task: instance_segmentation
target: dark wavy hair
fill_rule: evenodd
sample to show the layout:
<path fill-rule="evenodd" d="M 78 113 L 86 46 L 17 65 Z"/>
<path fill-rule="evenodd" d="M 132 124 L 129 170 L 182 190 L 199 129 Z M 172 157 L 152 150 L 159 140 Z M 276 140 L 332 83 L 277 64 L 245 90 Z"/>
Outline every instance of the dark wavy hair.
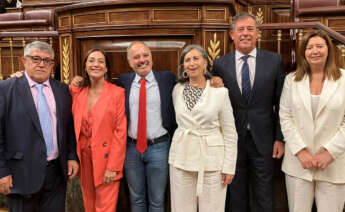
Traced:
<path fill-rule="evenodd" d="M 89 86 L 91 82 L 88 74 L 86 70 L 86 63 L 88 59 L 89 56 L 94 52 L 98 52 L 102 53 L 105 59 L 106 65 L 106 67 L 109 71 L 110 69 L 110 64 L 108 58 L 107 58 L 105 53 L 104 50 L 98 48 L 94 48 L 94 49 L 89 50 L 86 55 L 83 62 L 83 69 L 81 70 L 84 70 L 82 86 L 85 87 Z M 104 75 L 105 79 L 108 80 L 108 78 L 107 74 Z"/>
<path fill-rule="evenodd" d="M 302 42 L 299 49 L 299 53 L 296 72 L 295 73 L 295 81 L 300 81 L 307 75 L 311 75 L 310 65 L 309 64 L 305 56 L 305 53 L 307 45 L 310 39 L 314 37 L 319 37 L 325 40 L 326 44 L 328 48 L 328 55 L 325 67 L 325 74 L 327 78 L 335 81 L 339 79 L 341 77 L 341 73 L 339 69 L 339 67 L 336 62 L 335 49 L 333 44 L 329 36 L 324 32 L 320 30 L 315 30 L 317 31 L 310 32 L 305 34 L 302 40 Z"/>

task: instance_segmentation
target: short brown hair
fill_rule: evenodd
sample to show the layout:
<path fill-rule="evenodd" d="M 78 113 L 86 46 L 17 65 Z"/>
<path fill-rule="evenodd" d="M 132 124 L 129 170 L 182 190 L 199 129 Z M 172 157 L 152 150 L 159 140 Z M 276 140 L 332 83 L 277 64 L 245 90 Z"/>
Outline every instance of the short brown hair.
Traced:
<path fill-rule="evenodd" d="M 297 68 L 295 74 L 295 81 L 301 81 L 306 75 L 310 75 L 311 73 L 310 66 L 306 58 L 305 57 L 305 51 L 308 43 L 311 38 L 315 37 L 319 37 L 325 40 L 326 44 L 328 48 L 328 55 L 326 63 L 325 72 L 327 79 L 330 79 L 335 81 L 339 79 L 341 77 L 341 73 L 338 66 L 336 62 L 335 51 L 334 46 L 329 36 L 324 32 L 320 30 L 315 30 L 317 31 L 310 32 L 304 35 L 299 50 L 299 54 L 297 64 Z"/>
<path fill-rule="evenodd" d="M 82 86 L 85 87 L 89 86 L 90 84 L 90 79 L 88 74 L 86 70 L 86 63 L 88 59 L 89 56 L 94 52 L 98 52 L 102 53 L 105 59 L 106 65 L 106 67 L 109 71 L 110 69 L 110 64 L 108 58 L 107 58 L 105 53 L 102 49 L 96 48 L 89 50 L 86 55 L 83 62 L 83 68 L 82 70 L 86 73 L 84 74 L 83 75 L 83 79 Z M 105 74 L 105 78 L 106 80 L 108 79 L 107 74 Z"/>

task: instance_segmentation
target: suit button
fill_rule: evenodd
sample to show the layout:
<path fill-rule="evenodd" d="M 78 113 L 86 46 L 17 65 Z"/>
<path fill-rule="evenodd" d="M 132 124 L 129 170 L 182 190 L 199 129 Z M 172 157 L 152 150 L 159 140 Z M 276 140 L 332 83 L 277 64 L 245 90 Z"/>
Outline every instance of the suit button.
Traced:
<path fill-rule="evenodd" d="M 91 149 L 91 145 L 88 145 L 88 148 Z"/>
<path fill-rule="evenodd" d="M 103 145 L 103 147 L 106 147 L 107 146 L 107 142 L 104 142 Z"/>
<path fill-rule="evenodd" d="M 108 153 L 104 155 L 104 158 L 108 158 Z"/>

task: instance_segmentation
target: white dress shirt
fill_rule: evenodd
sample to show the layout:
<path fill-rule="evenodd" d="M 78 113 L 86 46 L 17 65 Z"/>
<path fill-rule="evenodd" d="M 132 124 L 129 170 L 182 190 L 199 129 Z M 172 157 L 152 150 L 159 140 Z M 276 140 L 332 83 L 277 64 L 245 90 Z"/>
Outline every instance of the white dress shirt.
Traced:
<path fill-rule="evenodd" d="M 158 84 L 156 80 L 152 71 L 152 69 L 149 74 L 145 77 L 146 81 L 146 109 L 147 131 L 147 139 L 154 139 L 159 137 L 167 133 L 167 130 L 163 127 L 162 123 L 161 106 L 161 102 L 159 89 Z M 141 86 L 140 82 L 141 77 L 136 74 L 135 78 L 132 83 L 129 98 L 129 103 L 130 117 L 128 129 L 128 136 L 132 138 L 136 139 L 137 137 L 138 117 L 139 105 L 140 85 Z"/>

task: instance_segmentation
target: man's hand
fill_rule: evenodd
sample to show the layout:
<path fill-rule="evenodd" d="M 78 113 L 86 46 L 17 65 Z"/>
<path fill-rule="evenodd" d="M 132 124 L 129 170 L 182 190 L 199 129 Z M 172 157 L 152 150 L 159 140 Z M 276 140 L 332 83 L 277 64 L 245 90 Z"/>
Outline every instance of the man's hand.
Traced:
<path fill-rule="evenodd" d="M 283 142 L 279 141 L 275 141 L 274 144 L 273 149 L 273 153 L 272 157 L 278 159 L 280 159 L 283 155 L 285 151 L 285 146 Z"/>
<path fill-rule="evenodd" d="M 319 168 L 323 171 L 325 170 L 330 163 L 334 160 L 330 153 L 329 154 L 328 150 L 325 149 L 319 153 L 314 157 L 313 164 L 315 167 Z"/>
<path fill-rule="evenodd" d="M 219 88 L 220 87 L 224 87 L 224 85 L 223 80 L 219 77 L 215 76 L 211 78 L 210 83 L 211 87 Z"/>
<path fill-rule="evenodd" d="M 81 87 L 83 80 L 84 79 L 80 76 L 76 76 L 72 79 L 71 84 L 72 86 Z"/>
<path fill-rule="evenodd" d="M 314 166 L 313 162 L 314 163 L 313 159 L 314 160 L 312 155 L 308 150 L 304 148 L 305 149 L 300 150 L 296 155 L 299 160 L 301 164 L 304 169 L 310 169 L 314 167 Z"/>
<path fill-rule="evenodd" d="M 77 161 L 75 160 L 69 160 L 67 161 L 68 165 L 67 163 L 68 167 L 68 176 L 70 180 L 74 178 L 77 174 L 79 170 L 79 165 Z"/>
<path fill-rule="evenodd" d="M 114 182 L 116 177 L 117 173 L 116 171 L 111 171 L 107 169 L 106 169 L 103 181 L 103 183 L 107 183 Z"/>
<path fill-rule="evenodd" d="M 18 78 L 23 76 L 24 72 L 25 71 L 18 71 L 10 75 L 10 79 L 11 78 L 17 77 Z"/>
<path fill-rule="evenodd" d="M 12 177 L 13 176 L 10 175 L 0 178 L 0 193 L 4 194 L 6 195 L 10 193 L 10 188 L 13 187 L 12 181 Z"/>
<path fill-rule="evenodd" d="M 222 172 L 221 176 L 222 174 L 222 184 L 224 185 L 228 185 L 232 183 L 234 176 L 235 175 L 227 174 L 223 174 Z"/>

